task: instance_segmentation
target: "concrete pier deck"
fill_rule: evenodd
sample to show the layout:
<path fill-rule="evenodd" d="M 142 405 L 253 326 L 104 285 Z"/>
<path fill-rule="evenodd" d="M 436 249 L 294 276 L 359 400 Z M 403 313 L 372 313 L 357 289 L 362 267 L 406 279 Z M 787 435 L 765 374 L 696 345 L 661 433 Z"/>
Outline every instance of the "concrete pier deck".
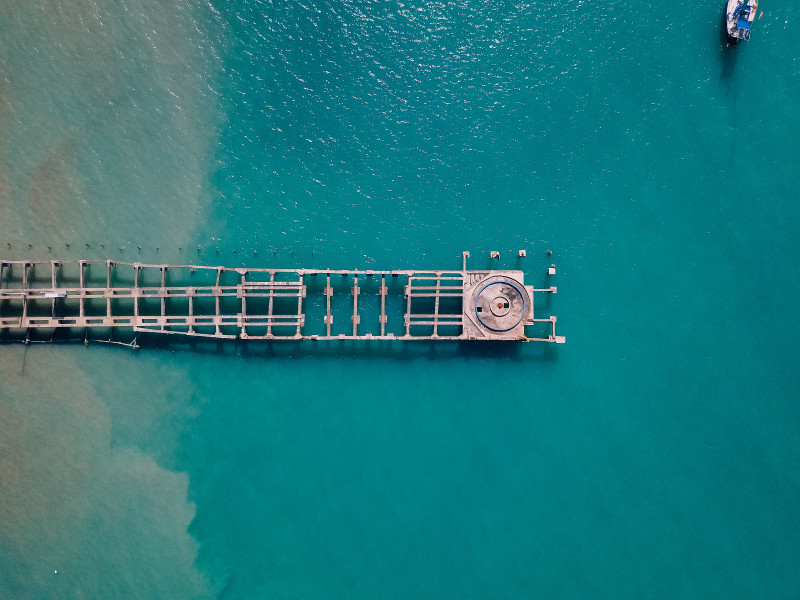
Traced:
<path fill-rule="evenodd" d="M 168 264 L 149 264 L 114 261 L 38 261 L 0 260 L 0 332 L 105 328 L 221 339 L 268 340 L 484 340 L 564 342 L 564 337 L 556 335 L 556 317 L 534 308 L 534 299 L 558 292 L 555 286 L 538 289 L 525 285 L 522 270 L 468 270 L 465 251 L 462 270 L 400 270 L 260 269 Z M 350 321 L 342 330 L 335 330 L 334 319 Z M 364 316 L 378 321 L 363 323 Z M 318 313 L 311 324 L 309 314 Z"/>

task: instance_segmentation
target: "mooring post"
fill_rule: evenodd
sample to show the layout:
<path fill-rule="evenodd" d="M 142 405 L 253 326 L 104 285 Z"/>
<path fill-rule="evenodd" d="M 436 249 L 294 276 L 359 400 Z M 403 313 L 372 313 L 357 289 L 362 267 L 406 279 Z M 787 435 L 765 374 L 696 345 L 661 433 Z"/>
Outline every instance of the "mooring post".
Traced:
<path fill-rule="evenodd" d="M 28 286 L 28 269 L 32 264 L 26 261 L 23 264 L 23 290 L 26 290 L 23 292 L 22 305 L 23 303 L 22 319 L 24 322 L 27 318 L 28 300 L 28 294 L 27 290 Z"/>
<path fill-rule="evenodd" d="M 163 265 L 160 267 L 161 271 L 161 285 L 159 289 L 160 305 L 160 329 L 164 332 L 166 321 L 166 307 L 165 303 L 167 291 L 166 286 L 166 278 L 167 266 Z"/>
<path fill-rule="evenodd" d="M 303 299 L 306 294 L 306 289 L 304 283 L 304 275 L 302 271 L 298 271 L 297 273 L 299 281 L 297 313 L 298 317 L 296 335 L 298 338 L 302 337 L 302 328 L 304 325 L 305 318 L 302 312 L 303 304 Z"/>
<path fill-rule="evenodd" d="M 56 301 L 55 290 L 57 287 L 57 283 L 56 268 L 61 264 L 57 261 L 51 261 L 51 287 L 53 291 L 53 295 L 51 303 L 51 318 L 55 320 L 56 314 Z"/>
<path fill-rule="evenodd" d="M 441 273 L 436 271 L 436 282 L 434 304 L 433 327 L 433 337 L 438 337 L 438 319 L 440 299 L 441 281 Z"/>
<path fill-rule="evenodd" d="M 384 336 L 386 327 L 387 320 L 386 311 L 386 298 L 388 290 L 386 286 L 385 279 L 385 274 L 381 274 L 381 286 L 380 290 L 381 300 L 381 312 L 380 319 L 381 331 L 381 335 Z"/>
<path fill-rule="evenodd" d="M 354 276 L 354 285 L 352 289 L 353 299 L 353 313 L 352 317 L 353 331 L 353 337 L 357 336 L 358 325 L 360 321 L 360 317 L 358 314 L 358 297 L 360 290 L 358 284 L 358 276 L 357 272 Z"/>
<path fill-rule="evenodd" d="M 275 271 L 270 271 L 269 288 L 268 315 L 267 334 L 268 336 L 272 335 L 272 328 L 274 304 L 274 298 L 275 292 L 274 288 L 275 282 Z"/>
<path fill-rule="evenodd" d="M 106 320 L 109 321 L 105 324 L 108 326 L 112 326 L 111 319 L 112 314 L 111 297 L 112 290 L 111 281 L 111 271 L 112 263 L 111 259 L 106 261 L 107 267 L 107 280 L 105 292 L 106 302 Z"/>
<path fill-rule="evenodd" d="M 324 319 L 326 326 L 327 336 L 330 337 L 331 335 L 331 327 L 333 318 L 331 312 L 331 304 L 332 300 L 333 290 L 331 286 L 331 282 L 330 273 L 327 273 L 326 280 L 326 286 L 324 292 L 326 299 L 326 315 Z"/>
<path fill-rule="evenodd" d="M 239 271 L 240 278 L 239 287 L 241 298 L 240 328 L 240 332 L 239 337 L 244 340 L 247 336 L 246 324 L 247 320 L 247 304 L 245 287 L 247 271 Z"/>
<path fill-rule="evenodd" d="M 80 289 L 79 294 L 79 315 L 82 320 L 85 316 L 85 270 L 88 266 L 88 262 L 84 260 L 80 260 L 79 279 L 79 285 Z M 88 329 L 87 334 L 88 336 Z"/>
<path fill-rule="evenodd" d="M 406 329 L 405 334 L 406 337 L 410 336 L 411 307 L 411 302 L 412 292 L 411 294 L 413 279 L 413 275 L 409 275 L 407 285 L 405 289 L 405 293 L 407 300 L 407 307 L 404 320 Z"/>
<path fill-rule="evenodd" d="M 217 336 L 221 336 L 220 323 L 221 318 L 220 309 L 220 298 L 222 291 L 220 287 L 220 284 L 223 268 L 218 266 L 216 269 L 216 278 L 214 291 L 215 303 L 215 333 Z"/>
<path fill-rule="evenodd" d="M 193 287 L 188 287 L 186 291 L 187 291 L 188 301 L 188 330 L 189 334 L 194 334 L 194 299 L 195 291 Z"/>
<path fill-rule="evenodd" d="M 134 319 L 138 326 L 139 310 L 139 277 L 141 266 L 139 263 L 136 263 L 133 268 L 134 268 L 134 288 L 133 292 L 134 300 Z"/>

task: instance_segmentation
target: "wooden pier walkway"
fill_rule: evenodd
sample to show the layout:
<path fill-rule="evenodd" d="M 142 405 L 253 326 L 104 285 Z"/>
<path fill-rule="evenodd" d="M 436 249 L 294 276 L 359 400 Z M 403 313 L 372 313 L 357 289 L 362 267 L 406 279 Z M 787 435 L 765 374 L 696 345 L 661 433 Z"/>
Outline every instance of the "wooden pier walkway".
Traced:
<path fill-rule="evenodd" d="M 97 261 L 0 261 L 0 333 L 66 329 L 87 330 L 94 328 L 125 329 L 141 332 L 224 339 L 265 340 L 498 340 L 536 341 L 564 343 L 564 337 L 556 335 L 556 316 L 534 314 L 534 297 L 556 293 L 556 286 L 539 289 L 525 285 L 522 270 L 467 270 L 468 255 L 465 251 L 462 270 L 402 270 L 260 269 Z M 350 319 L 341 332 L 334 327 L 334 317 Z M 362 309 L 365 294 L 369 294 L 369 310 Z M 342 306 L 342 296 L 349 298 L 347 309 Z M 378 320 L 362 324 L 362 316 Z M 309 323 L 310 314 L 317 312 L 315 322 Z"/>

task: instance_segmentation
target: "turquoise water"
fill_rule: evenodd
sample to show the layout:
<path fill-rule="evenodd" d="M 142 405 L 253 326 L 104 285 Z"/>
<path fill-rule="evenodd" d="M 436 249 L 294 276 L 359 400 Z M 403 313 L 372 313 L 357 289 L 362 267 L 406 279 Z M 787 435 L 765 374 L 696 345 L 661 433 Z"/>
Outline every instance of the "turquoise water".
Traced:
<path fill-rule="evenodd" d="M 568 344 L 497 349 L 444 346 L 167 345 L 150 338 L 139 351 L 99 345 L 0 345 L 0 598 L 796 598 L 800 593 L 799 447 L 798 266 L 800 82 L 795 46 L 796 14 L 785 4 L 765 5 L 750 42 L 729 53 L 721 45 L 721 4 L 686 6 L 678 13 L 620 3 L 323 3 L 0 0 L 0 253 L 11 258 L 110 258 L 231 265 L 361 268 L 459 267 L 461 250 L 473 251 L 472 266 L 486 266 L 489 249 L 501 251 L 501 267 L 523 266 L 537 284 L 550 261 L 558 267 L 551 307 Z"/>

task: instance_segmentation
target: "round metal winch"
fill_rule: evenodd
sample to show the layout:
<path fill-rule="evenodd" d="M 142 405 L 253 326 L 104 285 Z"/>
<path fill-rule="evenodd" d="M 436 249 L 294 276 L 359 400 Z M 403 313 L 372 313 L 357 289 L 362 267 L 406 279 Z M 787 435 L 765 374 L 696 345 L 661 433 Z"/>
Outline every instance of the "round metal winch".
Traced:
<path fill-rule="evenodd" d="M 520 288 L 519 284 L 504 278 L 498 278 L 482 285 L 475 297 L 475 315 L 482 325 L 493 331 L 502 332 L 511 330 L 521 323 L 527 312 L 527 293 Z"/>

